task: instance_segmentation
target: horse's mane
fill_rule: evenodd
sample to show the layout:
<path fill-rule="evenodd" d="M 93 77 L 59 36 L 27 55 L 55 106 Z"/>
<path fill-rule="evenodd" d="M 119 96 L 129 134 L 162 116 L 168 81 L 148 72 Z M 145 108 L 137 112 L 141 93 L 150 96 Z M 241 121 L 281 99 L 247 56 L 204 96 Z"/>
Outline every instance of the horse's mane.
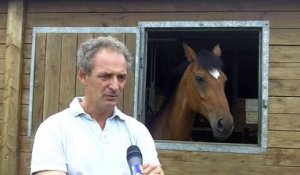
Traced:
<path fill-rule="evenodd" d="M 198 53 L 197 57 L 198 65 L 202 67 L 207 70 L 217 69 L 221 69 L 223 65 L 223 63 L 221 59 L 216 56 L 216 55 L 211 52 L 207 50 L 202 50 Z"/>
<path fill-rule="evenodd" d="M 182 77 L 184 72 L 190 63 L 187 61 L 185 61 L 177 66 L 170 74 L 168 79 L 167 84 L 165 95 L 162 105 L 160 107 L 160 111 L 164 109 L 167 105 L 171 98 L 175 92 Z M 198 65 L 202 67 L 207 70 L 218 69 L 222 69 L 223 64 L 222 59 L 219 58 L 210 51 L 206 50 L 201 50 L 200 52 L 199 50 L 197 57 L 197 61 Z"/>

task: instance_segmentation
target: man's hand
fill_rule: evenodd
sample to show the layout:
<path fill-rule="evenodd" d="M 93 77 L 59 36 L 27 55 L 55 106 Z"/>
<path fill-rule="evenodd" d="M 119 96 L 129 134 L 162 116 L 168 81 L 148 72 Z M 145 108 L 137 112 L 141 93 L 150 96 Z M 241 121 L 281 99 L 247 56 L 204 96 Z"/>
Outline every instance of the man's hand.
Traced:
<path fill-rule="evenodd" d="M 161 167 L 161 166 L 146 164 L 144 164 L 143 167 L 144 175 L 164 175 L 164 173 Z"/>

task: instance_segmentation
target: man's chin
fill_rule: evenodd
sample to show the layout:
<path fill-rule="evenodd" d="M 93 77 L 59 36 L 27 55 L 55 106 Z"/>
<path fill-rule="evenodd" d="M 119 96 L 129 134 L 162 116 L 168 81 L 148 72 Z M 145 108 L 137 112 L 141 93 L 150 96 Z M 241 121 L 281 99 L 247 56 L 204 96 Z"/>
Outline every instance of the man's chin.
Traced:
<path fill-rule="evenodd" d="M 117 105 L 117 101 L 106 101 L 106 106 L 109 107 L 115 107 Z"/>

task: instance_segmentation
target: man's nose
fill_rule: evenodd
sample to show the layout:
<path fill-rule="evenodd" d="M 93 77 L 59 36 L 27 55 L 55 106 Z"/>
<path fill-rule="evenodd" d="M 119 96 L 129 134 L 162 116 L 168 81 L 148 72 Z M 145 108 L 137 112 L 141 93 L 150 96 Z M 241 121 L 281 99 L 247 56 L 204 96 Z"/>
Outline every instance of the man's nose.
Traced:
<path fill-rule="evenodd" d="M 109 86 L 109 88 L 113 89 L 114 90 L 118 89 L 119 86 L 117 85 L 119 84 L 117 76 L 113 76 L 111 79 Z"/>

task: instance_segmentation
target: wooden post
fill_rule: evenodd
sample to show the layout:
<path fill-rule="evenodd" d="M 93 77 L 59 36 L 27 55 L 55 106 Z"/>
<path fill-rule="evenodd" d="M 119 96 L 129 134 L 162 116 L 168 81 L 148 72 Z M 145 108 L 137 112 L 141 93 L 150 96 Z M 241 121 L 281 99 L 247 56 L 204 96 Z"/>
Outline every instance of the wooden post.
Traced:
<path fill-rule="evenodd" d="M 3 125 L 3 133 L 1 145 L 0 175 L 17 175 L 19 167 L 19 141 L 18 137 L 19 133 L 20 113 L 21 109 L 21 78 L 22 61 L 23 57 L 22 53 L 23 43 L 23 13 L 24 4 L 23 0 L 9 0 L 8 3 L 7 28 L 6 36 L 5 63 L 5 72 L 4 93 L 3 108 L 4 112 Z"/>

